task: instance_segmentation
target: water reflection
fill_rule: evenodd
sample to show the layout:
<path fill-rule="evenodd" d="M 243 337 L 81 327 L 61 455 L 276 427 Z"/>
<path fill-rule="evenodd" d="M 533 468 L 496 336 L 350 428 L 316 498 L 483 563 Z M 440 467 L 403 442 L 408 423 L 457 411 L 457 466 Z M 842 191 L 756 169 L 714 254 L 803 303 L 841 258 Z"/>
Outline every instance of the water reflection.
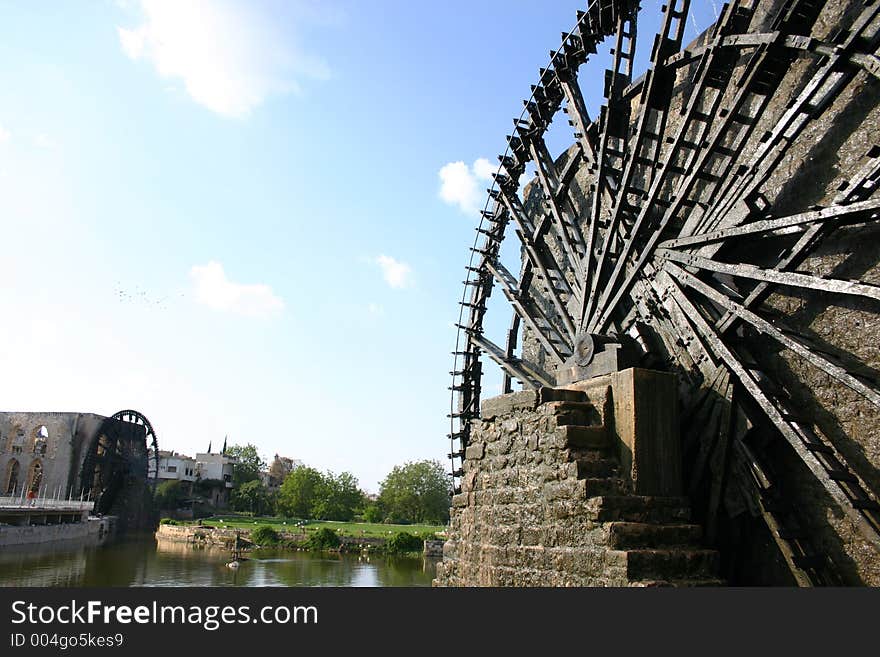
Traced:
<path fill-rule="evenodd" d="M 157 541 L 150 536 L 108 544 L 100 547 L 79 545 L 29 546 L 25 549 L 5 549 L 0 552 L 0 585 L 5 586 L 329 586 L 346 587 L 429 586 L 435 570 L 436 559 L 372 557 L 368 560 L 354 555 L 320 555 L 302 552 L 260 550 L 255 552 L 236 570 L 225 567 L 230 555 L 228 551 L 215 548 L 198 548 L 178 542 Z"/>

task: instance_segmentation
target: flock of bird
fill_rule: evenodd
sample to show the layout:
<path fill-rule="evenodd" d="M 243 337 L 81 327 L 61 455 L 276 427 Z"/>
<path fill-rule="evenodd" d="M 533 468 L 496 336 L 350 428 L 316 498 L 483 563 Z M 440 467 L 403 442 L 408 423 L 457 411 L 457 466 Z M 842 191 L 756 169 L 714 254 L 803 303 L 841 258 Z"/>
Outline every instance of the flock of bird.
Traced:
<path fill-rule="evenodd" d="M 173 295 L 167 295 L 160 297 L 153 296 L 139 286 L 135 286 L 133 290 L 124 289 L 120 281 L 116 281 L 114 293 L 119 303 L 127 303 L 136 304 L 140 306 L 158 310 L 167 310 L 169 301 Z M 180 292 L 178 297 L 184 297 L 186 293 Z"/>

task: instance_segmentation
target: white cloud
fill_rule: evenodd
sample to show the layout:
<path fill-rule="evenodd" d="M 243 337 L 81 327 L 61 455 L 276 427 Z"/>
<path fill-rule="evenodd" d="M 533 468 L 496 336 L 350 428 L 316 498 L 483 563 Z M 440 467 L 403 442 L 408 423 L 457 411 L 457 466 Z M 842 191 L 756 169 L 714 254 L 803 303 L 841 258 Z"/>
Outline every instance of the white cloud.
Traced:
<path fill-rule="evenodd" d="M 457 206 L 463 212 L 470 215 L 476 215 L 485 203 L 484 190 L 480 189 L 479 181 L 491 181 L 496 168 L 485 158 L 478 158 L 470 168 L 462 161 L 452 162 L 445 165 L 439 170 L 440 187 L 439 196 L 446 203 Z"/>
<path fill-rule="evenodd" d="M 476 177 L 481 180 L 492 180 L 492 175 L 497 171 L 498 167 L 491 164 L 490 161 L 485 158 L 478 158 L 474 163 L 472 167 L 473 172 Z"/>
<path fill-rule="evenodd" d="M 137 59 L 141 57 L 145 48 L 146 32 L 143 28 L 132 30 L 118 27 L 117 30 L 121 46 L 125 54 L 132 59 Z"/>
<path fill-rule="evenodd" d="M 0 143 L 7 142 L 11 135 L 11 133 L 7 130 L 1 125 L 0 126 Z"/>
<path fill-rule="evenodd" d="M 211 261 L 204 265 L 196 265 L 192 267 L 190 273 L 197 302 L 215 310 L 253 317 L 266 317 L 280 312 L 284 307 L 284 301 L 274 293 L 269 285 L 261 284 L 243 284 L 230 281 L 227 277 L 221 264 L 215 261 Z"/>
<path fill-rule="evenodd" d="M 381 268 L 384 280 L 391 288 L 402 289 L 413 286 L 413 275 L 412 268 L 407 264 L 387 255 L 380 255 L 375 259 L 375 263 Z"/>
<path fill-rule="evenodd" d="M 194 101 L 223 116 L 244 117 L 271 95 L 299 90 L 297 80 L 305 78 L 326 79 L 329 75 L 327 64 L 320 58 L 302 51 L 295 45 L 296 37 L 288 32 L 282 35 L 267 17 L 260 16 L 249 2 L 228 0 L 191 0 L 184 2 L 169 2 L 161 0 L 139 0 L 144 22 L 133 29 L 117 27 L 121 48 L 130 59 L 151 61 L 160 77 L 180 79 Z"/>
<path fill-rule="evenodd" d="M 367 310 L 370 315 L 379 316 L 384 315 L 384 308 L 379 304 L 370 302 L 367 307 Z"/>
<path fill-rule="evenodd" d="M 34 141 L 35 145 L 41 148 L 47 149 L 51 149 L 55 147 L 56 143 L 50 136 L 44 133 L 41 133 L 35 136 Z"/>

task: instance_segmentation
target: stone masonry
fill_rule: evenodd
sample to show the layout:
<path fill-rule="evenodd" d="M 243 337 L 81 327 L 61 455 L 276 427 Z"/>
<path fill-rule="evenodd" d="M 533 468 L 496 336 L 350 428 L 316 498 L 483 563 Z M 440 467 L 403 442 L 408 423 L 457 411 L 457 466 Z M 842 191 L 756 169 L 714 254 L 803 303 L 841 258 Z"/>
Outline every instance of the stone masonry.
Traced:
<path fill-rule="evenodd" d="M 142 426 L 90 413 L 64 412 L 0 412 L 0 496 L 23 499 L 29 490 L 40 498 L 68 498 L 77 499 L 81 496 L 94 500 L 110 482 L 118 485 L 113 490 L 103 491 L 103 500 L 95 509 L 95 513 L 118 516 L 120 530 L 143 528 L 152 525 L 152 517 L 147 500 L 149 496 L 146 486 L 147 452 L 145 432 Z M 97 454 L 99 440 L 109 432 L 118 437 L 124 466 L 118 465 L 120 476 L 116 478 L 106 477 L 103 482 L 95 478 L 95 471 L 87 467 L 89 455 Z"/>
<path fill-rule="evenodd" d="M 464 460 L 461 493 L 453 497 L 453 507 L 443 561 L 437 565 L 436 586 L 605 586 L 718 585 L 719 553 L 700 547 L 701 526 L 691 523 L 688 499 L 677 495 L 649 495 L 633 492 L 644 487 L 634 480 L 635 468 L 620 469 L 621 454 L 627 453 L 613 422 L 613 407 L 611 383 L 605 383 L 609 398 L 598 406 L 590 401 L 586 391 L 543 388 L 504 395 L 483 402 L 482 419 L 475 425 Z"/>

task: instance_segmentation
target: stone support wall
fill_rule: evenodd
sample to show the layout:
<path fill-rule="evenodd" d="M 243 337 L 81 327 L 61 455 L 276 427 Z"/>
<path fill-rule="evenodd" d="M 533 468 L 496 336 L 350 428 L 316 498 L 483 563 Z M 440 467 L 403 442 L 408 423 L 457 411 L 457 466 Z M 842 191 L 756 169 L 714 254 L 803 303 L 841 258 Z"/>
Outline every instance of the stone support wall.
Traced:
<path fill-rule="evenodd" d="M 0 548 L 22 545 L 44 544 L 69 541 L 85 541 L 95 544 L 101 543 L 112 534 L 112 518 L 90 518 L 81 522 L 49 525 L 39 524 L 24 526 L 4 525 L 0 527 Z"/>
<path fill-rule="evenodd" d="M 638 470 L 638 449 L 631 469 L 622 474 L 618 445 L 609 411 L 613 404 L 597 408 L 583 391 L 548 389 L 513 393 L 483 402 L 483 418 L 474 427 L 464 461 L 461 493 L 455 496 L 443 561 L 438 565 L 436 585 L 447 586 L 608 586 L 716 583 L 717 552 L 699 548 L 701 527 L 691 524 L 685 497 L 636 495 L 631 472 Z M 609 381 L 603 386 L 615 397 Z M 620 392 L 621 403 L 626 403 L 623 387 Z"/>

